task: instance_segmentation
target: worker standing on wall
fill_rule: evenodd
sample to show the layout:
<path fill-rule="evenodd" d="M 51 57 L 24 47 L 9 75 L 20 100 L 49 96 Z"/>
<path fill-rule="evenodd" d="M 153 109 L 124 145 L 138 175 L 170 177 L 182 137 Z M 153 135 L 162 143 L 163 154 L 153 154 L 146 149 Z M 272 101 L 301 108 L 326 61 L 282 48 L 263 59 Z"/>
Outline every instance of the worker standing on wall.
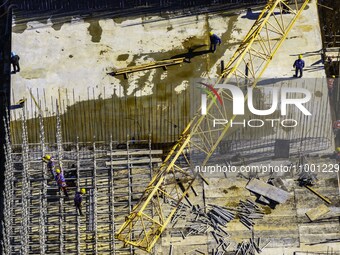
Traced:
<path fill-rule="evenodd" d="M 210 51 L 215 52 L 216 50 L 216 45 L 219 44 L 219 45 L 221 44 L 221 40 L 217 35 L 212 32 L 210 32 Z"/>
<path fill-rule="evenodd" d="M 303 59 L 302 60 L 302 55 L 299 55 L 298 59 L 294 62 L 293 66 L 295 69 L 295 73 L 294 77 L 298 77 L 301 78 L 303 75 L 303 68 L 305 67 L 305 63 Z M 300 73 L 299 77 L 298 75 L 298 73 Z"/>
<path fill-rule="evenodd" d="M 78 212 L 80 216 L 83 216 L 82 211 L 82 206 L 83 196 L 86 192 L 87 191 L 83 188 L 81 189 L 75 193 L 74 202 L 75 208 L 76 206 L 77 214 Z"/>
<path fill-rule="evenodd" d="M 63 190 L 64 193 L 67 199 L 69 197 L 67 191 L 67 187 L 65 179 L 63 172 L 60 168 L 56 168 L 55 173 L 55 179 L 59 187 L 59 190 Z"/>
<path fill-rule="evenodd" d="M 13 69 L 12 73 L 20 72 L 20 67 L 19 62 L 20 58 L 15 52 L 11 52 L 11 62 Z"/>

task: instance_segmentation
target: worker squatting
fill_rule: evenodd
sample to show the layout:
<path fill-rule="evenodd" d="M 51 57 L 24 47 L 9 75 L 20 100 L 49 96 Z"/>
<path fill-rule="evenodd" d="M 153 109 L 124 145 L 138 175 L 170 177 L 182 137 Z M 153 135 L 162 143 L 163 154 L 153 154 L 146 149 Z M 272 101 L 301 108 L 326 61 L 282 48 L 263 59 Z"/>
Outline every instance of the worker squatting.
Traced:
<path fill-rule="evenodd" d="M 67 189 L 67 184 L 65 179 L 63 170 L 61 164 L 60 166 L 56 166 L 54 159 L 54 158 L 49 155 L 44 155 L 43 160 L 47 165 L 47 167 L 52 176 L 52 177 L 56 182 L 57 186 L 58 184 L 59 191 L 63 191 L 64 195 L 68 200 L 69 196 Z M 82 208 L 83 196 L 86 192 L 85 188 L 81 188 L 80 190 L 75 193 L 74 200 L 74 204 L 79 214 L 82 215 Z"/>
<path fill-rule="evenodd" d="M 213 127 L 215 127 L 221 125 L 226 125 L 230 124 L 230 127 L 235 127 L 233 126 L 240 127 L 248 127 L 255 128 L 262 127 L 267 123 L 271 125 L 271 127 L 275 127 L 279 125 L 283 127 L 296 127 L 298 124 L 297 120 L 293 119 L 282 119 L 284 120 L 278 119 L 255 119 L 245 120 L 247 119 L 240 120 L 234 121 L 236 120 L 220 119 L 214 119 L 213 122 Z"/>

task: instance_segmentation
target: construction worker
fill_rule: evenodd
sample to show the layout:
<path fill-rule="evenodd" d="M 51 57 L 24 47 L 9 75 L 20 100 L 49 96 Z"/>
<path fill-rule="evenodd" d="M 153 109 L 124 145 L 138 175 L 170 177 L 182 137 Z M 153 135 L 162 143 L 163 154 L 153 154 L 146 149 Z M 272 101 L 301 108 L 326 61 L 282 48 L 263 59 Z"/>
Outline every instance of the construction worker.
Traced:
<path fill-rule="evenodd" d="M 303 59 L 302 60 L 302 55 L 300 54 L 297 60 L 296 59 L 293 65 L 293 66 L 295 69 L 295 73 L 294 77 L 298 77 L 301 78 L 303 75 L 303 68 L 305 67 L 305 63 Z M 300 72 L 300 75 L 298 76 L 298 72 Z"/>
<path fill-rule="evenodd" d="M 23 108 L 26 101 L 26 98 L 22 98 L 24 99 L 20 99 L 16 104 L 12 105 L 11 104 L 9 109 L 12 110 Z"/>
<path fill-rule="evenodd" d="M 340 147 L 337 147 L 336 150 L 336 156 L 337 162 L 339 162 L 340 164 Z"/>
<path fill-rule="evenodd" d="M 52 175 L 52 178 L 55 178 L 55 171 L 54 173 L 55 166 L 54 157 L 51 157 L 50 155 L 46 155 L 43 157 L 43 161 L 47 164 L 48 171 L 49 170 Z"/>
<path fill-rule="evenodd" d="M 221 44 L 221 40 L 217 35 L 212 32 L 210 32 L 210 51 L 215 52 L 216 50 L 216 45 L 219 44 L 219 45 Z"/>
<path fill-rule="evenodd" d="M 83 216 L 82 211 L 82 204 L 83 196 L 86 192 L 87 191 L 83 188 L 81 188 L 79 192 L 78 190 L 75 194 L 74 201 L 75 208 L 76 206 L 77 214 L 78 212 L 80 216 Z"/>
<path fill-rule="evenodd" d="M 327 79 L 327 84 L 329 93 L 329 97 L 330 96 L 333 94 L 334 86 L 335 75 L 332 75 L 331 77 Z"/>
<path fill-rule="evenodd" d="M 59 187 L 59 190 L 62 189 L 67 199 L 69 197 L 67 191 L 67 187 L 65 179 L 63 172 L 60 168 L 56 168 L 55 173 L 55 179 Z"/>
<path fill-rule="evenodd" d="M 15 52 L 11 52 L 11 62 L 13 69 L 12 73 L 20 72 L 20 67 L 19 62 L 20 58 Z"/>

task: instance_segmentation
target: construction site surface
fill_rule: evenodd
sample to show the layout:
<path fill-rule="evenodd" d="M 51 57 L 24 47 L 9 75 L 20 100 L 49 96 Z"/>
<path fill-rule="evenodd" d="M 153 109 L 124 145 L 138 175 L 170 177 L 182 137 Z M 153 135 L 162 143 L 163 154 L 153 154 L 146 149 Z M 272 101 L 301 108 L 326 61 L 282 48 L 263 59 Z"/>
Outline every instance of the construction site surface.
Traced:
<path fill-rule="evenodd" d="M 154 15 L 131 18 L 101 18 L 85 19 L 78 17 L 54 23 L 50 20 L 28 21 L 14 20 L 12 49 L 20 55 L 21 71 L 12 76 L 12 106 L 25 97 L 23 107 L 8 112 L 6 135 L 5 212 L 3 250 L 5 255 L 24 254 L 82 255 L 89 254 L 140 254 L 179 255 L 183 254 L 240 255 L 275 255 L 340 254 L 340 179 L 339 160 L 336 153 L 338 133 L 333 124 L 336 120 L 340 94 L 339 71 L 335 76 L 335 91 L 329 93 L 330 64 L 325 63 L 330 51 L 332 60 L 339 67 L 340 47 L 325 47 L 319 17 L 317 1 L 275 1 L 252 5 L 252 9 L 237 8 L 202 14 L 169 13 L 166 17 Z M 313 114 L 308 116 L 290 106 L 288 116 L 280 115 L 280 111 L 273 112 L 267 119 L 280 119 L 276 124 L 248 111 L 242 116 L 233 114 L 234 106 L 229 92 L 218 91 L 222 103 L 215 99 L 214 90 L 208 91 L 207 116 L 201 114 L 202 92 L 221 83 L 237 85 L 244 94 L 254 89 L 254 106 L 268 110 L 274 101 L 268 87 L 294 90 L 302 88 L 311 92 L 311 100 L 303 105 Z M 64 173 L 70 198 L 65 197 L 41 158 L 50 154 Z M 76 191 L 85 188 L 83 216 L 78 215 L 73 200 Z M 303 78 L 294 77 L 293 63 L 301 55 L 305 63 Z M 210 51 L 209 34 L 210 30 L 222 38 L 215 52 Z M 263 127 L 253 128 L 250 123 L 231 128 L 230 120 L 243 124 L 243 118 L 256 119 L 252 124 L 263 121 Z M 208 123 L 212 117 L 229 122 L 216 128 Z M 291 127 L 291 119 L 296 120 L 297 126 Z"/>

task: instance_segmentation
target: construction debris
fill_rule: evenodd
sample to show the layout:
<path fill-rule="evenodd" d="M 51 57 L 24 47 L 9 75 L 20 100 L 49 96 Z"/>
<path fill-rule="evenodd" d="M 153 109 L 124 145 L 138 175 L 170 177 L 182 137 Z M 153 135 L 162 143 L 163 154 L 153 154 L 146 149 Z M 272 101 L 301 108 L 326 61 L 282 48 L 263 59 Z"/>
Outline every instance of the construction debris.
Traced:
<path fill-rule="evenodd" d="M 245 201 L 240 201 L 240 203 L 237 209 L 238 215 L 241 223 L 249 229 L 253 229 L 252 228 L 255 224 L 253 220 L 256 219 L 262 219 L 264 215 L 264 213 L 255 203 L 248 199 Z"/>
<path fill-rule="evenodd" d="M 210 227 L 212 227 L 214 231 L 211 231 L 217 243 L 220 239 L 214 236 L 215 231 L 221 232 L 228 237 L 229 235 L 225 230 L 220 227 L 224 226 L 229 222 L 235 218 L 235 214 L 231 212 L 226 208 L 220 206 L 214 205 L 208 205 L 212 207 L 206 214 L 204 211 L 199 205 L 193 205 L 191 213 L 195 215 L 195 219 L 194 220 L 195 224 L 190 223 L 188 227 L 188 231 L 187 236 L 192 234 L 195 235 L 207 232 Z"/>
<path fill-rule="evenodd" d="M 251 179 L 246 186 L 247 189 L 256 194 L 264 196 L 264 197 L 279 203 L 284 203 L 290 198 L 290 194 L 287 192 L 283 190 L 257 179 Z"/>
<path fill-rule="evenodd" d="M 311 209 L 306 212 L 306 216 L 312 221 L 314 221 L 327 214 L 330 210 L 326 205 L 322 204 L 315 208 L 313 208 Z"/>
<path fill-rule="evenodd" d="M 331 204 L 331 201 L 329 199 L 318 192 L 313 188 L 311 186 L 305 185 L 306 188 L 311 191 L 324 201 L 329 204 Z"/>
<path fill-rule="evenodd" d="M 264 245 L 260 248 L 261 244 L 261 238 L 250 238 L 249 240 L 245 241 L 242 242 L 237 245 L 237 249 L 234 254 L 237 255 L 253 255 L 262 253 L 263 250 L 269 245 L 270 241 L 269 241 Z"/>

